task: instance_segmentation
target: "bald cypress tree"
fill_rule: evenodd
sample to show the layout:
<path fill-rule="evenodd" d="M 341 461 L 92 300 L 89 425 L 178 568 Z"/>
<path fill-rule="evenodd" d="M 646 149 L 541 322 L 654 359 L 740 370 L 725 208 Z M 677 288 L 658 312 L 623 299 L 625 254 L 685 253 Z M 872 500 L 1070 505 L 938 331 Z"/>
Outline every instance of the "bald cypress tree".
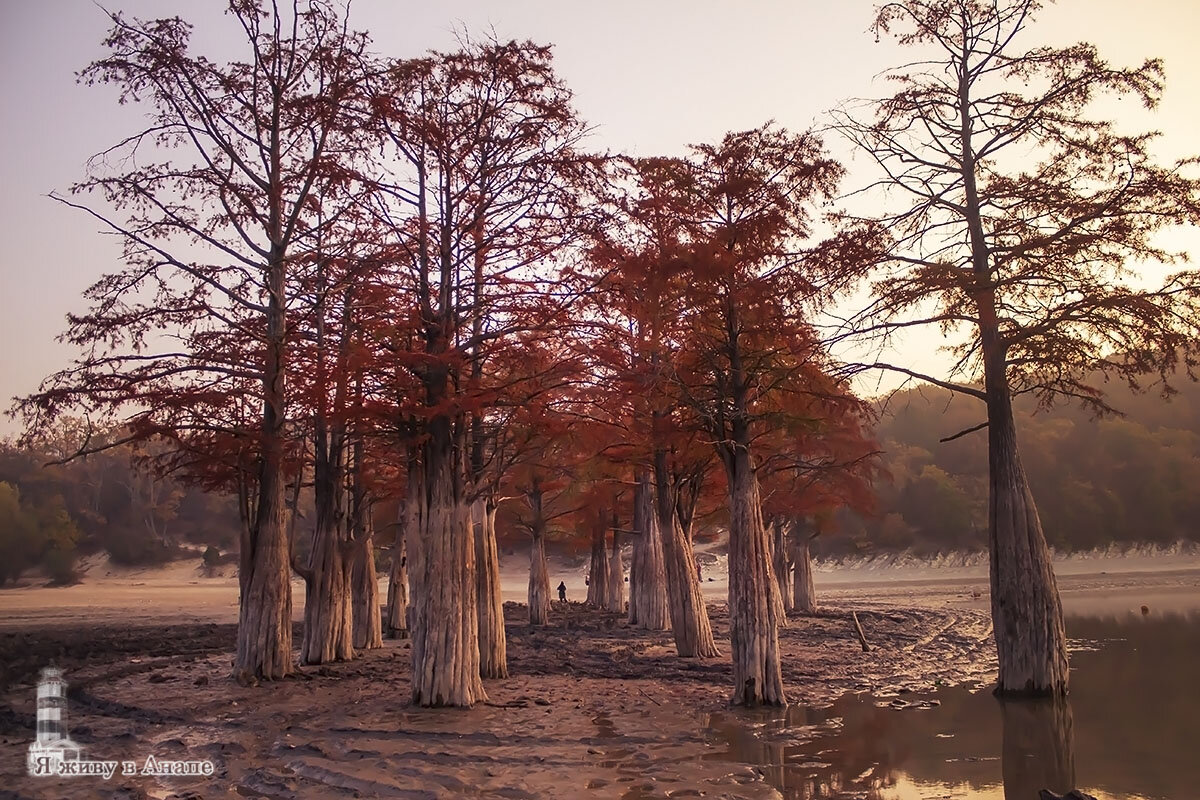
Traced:
<path fill-rule="evenodd" d="M 1091 378 L 1118 379 L 1137 387 L 1145 374 L 1166 380 L 1183 358 L 1189 371 L 1196 363 L 1187 350 L 1200 334 L 1200 274 L 1191 271 L 1170 276 L 1155 287 L 1134 279 L 1134 265 L 1178 260 L 1153 235 L 1165 226 L 1200 223 L 1200 189 L 1192 161 L 1162 165 L 1151 154 L 1155 134 L 1130 134 L 1090 113 L 1100 95 L 1125 97 L 1152 109 L 1163 91 L 1163 65 L 1154 59 L 1129 69 L 1110 66 L 1089 43 L 1021 50 L 1022 39 L 1042 4 L 1034 0 L 903 0 L 882 5 L 873 26 L 877 34 L 894 33 L 900 43 L 920 50 L 922 60 L 890 75 L 899 90 L 889 98 L 834 111 L 837 127 L 883 168 L 876 187 L 895 203 L 891 214 L 873 219 L 894 238 L 874 285 L 874 300 L 852 321 L 855 334 L 886 340 L 901 328 L 927 324 L 960 336 L 954 373 L 946 380 L 921 374 L 906 365 L 879 362 L 863 365 L 898 371 L 980 400 L 989 444 L 988 532 L 992 612 L 999 662 L 999 693 L 1066 693 L 1068 680 L 1067 650 L 1059 596 L 1043 530 L 1019 453 L 1012 398 L 1032 393 L 1044 408 L 1063 400 L 1079 401 L 1099 415 L 1112 410 Z"/>

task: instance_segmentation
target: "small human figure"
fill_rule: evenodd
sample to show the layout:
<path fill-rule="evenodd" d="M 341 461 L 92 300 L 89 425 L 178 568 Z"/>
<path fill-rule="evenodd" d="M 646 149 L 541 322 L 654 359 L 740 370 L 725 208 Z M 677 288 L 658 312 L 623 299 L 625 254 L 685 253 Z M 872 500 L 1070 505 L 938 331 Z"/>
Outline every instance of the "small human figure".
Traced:
<path fill-rule="evenodd" d="M 566 602 L 566 589 L 565 582 L 560 582 L 557 588 L 559 596 L 560 602 Z"/>

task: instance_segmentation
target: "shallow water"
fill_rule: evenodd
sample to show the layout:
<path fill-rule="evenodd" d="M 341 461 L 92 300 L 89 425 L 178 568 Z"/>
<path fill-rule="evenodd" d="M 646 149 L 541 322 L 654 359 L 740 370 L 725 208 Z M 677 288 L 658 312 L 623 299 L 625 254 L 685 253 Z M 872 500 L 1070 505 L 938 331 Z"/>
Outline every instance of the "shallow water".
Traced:
<path fill-rule="evenodd" d="M 845 695 L 827 708 L 793 707 L 777 713 L 725 712 L 711 715 L 708 726 L 713 758 L 756 765 L 785 798 L 868 798 L 872 800 L 914 800 L 918 798 L 963 798 L 967 800 L 1036 800 L 1041 787 L 1063 792 L 1075 786 L 1101 799 L 1188 800 L 1200 797 L 1200 608 L 1165 612 L 1069 613 L 1066 623 L 1071 647 L 1071 695 L 1066 701 L 1000 702 L 984 687 L 954 687 L 931 693 L 894 696 Z"/>

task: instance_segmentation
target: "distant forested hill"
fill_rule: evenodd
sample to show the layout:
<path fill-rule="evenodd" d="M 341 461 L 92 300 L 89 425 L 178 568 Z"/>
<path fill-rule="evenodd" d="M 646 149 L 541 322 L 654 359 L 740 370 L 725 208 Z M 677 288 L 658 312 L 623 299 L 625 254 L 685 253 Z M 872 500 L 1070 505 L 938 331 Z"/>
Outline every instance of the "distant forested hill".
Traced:
<path fill-rule="evenodd" d="M 1058 551 L 1086 550 L 1116 542 L 1169 544 L 1181 540 L 1200 541 L 1200 385 L 1180 380 L 1177 394 L 1165 401 L 1157 392 L 1136 394 L 1121 386 L 1108 386 L 1109 402 L 1125 416 L 1095 420 L 1075 407 L 1036 413 L 1033 398 L 1022 397 L 1017 404 L 1020 449 L 1048 540 Z M 901 392 L 882 403 L 877 435 L 891 479 L 878 484 L 878 511 L 874 517 L 843 516 L 844 537 L 835 537 L 826 545 L 835 549 L 912 549 L 924 553 L 986 548 L 987 458 L 986 429 L 944 443 L 939 441 L 983 421 L 982 405 L 972 397 L 953 397 L 945 390 L 926 386 Z"/>
<path fill-rule="evenodd" d="M 235 549 L 240 529 L 236 503 L 232 497 L 209 493 L 168 476 L 163 478 L 135 467 L 134 452 L 125 445 L 59 465 L 46 465 L 78 450 L 82 440 L 77 431 L 66 425 L 41 448 L 31 449 L 0 441 L 0 585 L 19 577 L 27 568 L 40 567 L 54 580 L 67 583 L 73 576 L 77 556 L 106 551 L 114 563 L 133 566 L 158 563 L 212 546 L 222 553 Z"/>
<path fill-rule="evenodd" d="M 1018 401 L 1021 452 L 1050 544 L 1060 551 L 1087 550 L 1112 544 L 1172 544 L 1181 540 L 1200 541 L 1200 385 L 1181 380 L 1178 394 L 1166 401 L 1156 392 L 1135 394 L 1122 387 L 1109 386 L 1111 404 L 1126 415 L 1096 420 L 1072 406 L 1036 414 L 1031 397 Z M 69 580 L 77 555 L 107 551 L 114 562 L 133 565 L 161 562 L 210 545 L 225 553 L 235 549 L 240 525 L 234 499 L 133 468 L 130 449 L 123 447 L 60 466 L 42 466 L 79 445 L 65 430 L 57 447 L 37 452 L 0 442 L 0 585 L 38 564 L 53 577 Z M 986 548 L 986 431 L 981 430 L 946 443 L 938 441 L 982 422 L 984 410 L 976 400 L 925 386 L 898 393 L 881 403 L 876 435 L 887 474 L 876 486 L 877 508 L 873 515 L 842 514 L 838 521 L 841 535 L 820 537 L 815 548 L 822 555 L 907 550 L 922 554 Z M 556 549 L 575 554 L 586 541 L 581 537 L 556 544 Z M 307 524 L 297 530 L 297 553 L 307 553 Z M 513 530 L 504 542 L 524 549 L 525 535 Z M 378 510 L 379 520 L 394 520 L 394 504 Z M 301 508 L 312 506 L 307 492 Z"/>

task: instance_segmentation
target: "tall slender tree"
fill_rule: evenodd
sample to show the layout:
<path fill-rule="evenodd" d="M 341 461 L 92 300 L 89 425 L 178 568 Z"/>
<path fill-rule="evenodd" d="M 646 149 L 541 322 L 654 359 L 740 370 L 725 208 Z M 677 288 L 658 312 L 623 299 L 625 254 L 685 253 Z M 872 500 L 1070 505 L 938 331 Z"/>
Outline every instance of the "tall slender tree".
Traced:
<path fill-rule="evenodd" d="M 625 574 L 618 512 L 613 508 L 611 527 L 612 533 L 612 543 L 609 561 L 609 592 L 607 610 L 618 613 L 624 613 L 626 609 L 626 603 Z"/>
<path fill-rule="evenodd" d="M 1162 63 L 1153 59 L 1131 69 L 1112 67 L 1089 44 L 1019 49 L 1042 3 L 1037 0 L 902 0 L 881 5 L 873 25 L 877 34 L 895 33 L 900 44 L 921 48 L 926 60 L 893 71 L 898 92 L 863 109 L 848 105 L 834 113 L 835 126 L 882 167 L 883 177 L 872 187 L 897 200 L 894 214 L 873 218 L 895 238 L 874 284 L 874 300 L 852 320 L 852 332 L 890 342 L 897 331 L 925 323 L 962 336 L 948 380 L 921 374 L 914 366 L 880 361 L 863 366 L 894 370 L 978 399 L 984 404 L 989 464 L 988 536 L 993 625 L 999 659 L 999 693 L 1066 693 L 1068 684 L 1067 650 L 1060 600 L 1043 531 L 1018 448 L 1012 405 L 1014 396 L 1032 392 L 1043 407 L 1073 399 L 1102 414 L 1111 410 L 1091 377 L 1118 378 L 1137 386 L 1146 373 L 1166 381 L 1181 359 L 1189 370 L 1195 366 L 1194 343 L 1200 339 L 1200 273 L 1183 271 L 1150 288 L 1133 273 L 1136 263 L 1171 263 L 1183 255 L 1168 251 L 1153 234 L 1166 226 L 1200 223 L 1200 189 L 1192 159 L 1162 166 L 1152 155 L 1154 134 L 1132 134 L 1091 114 L 1093 101 L 1104 95 L 1123 97 L 1153 108 L 1163 89 Z"/>
<path fill-rule="evenodd" d="M 832 525 L 834 511 L 845 508 L 864 513 L 874 505 L 873 483 L 880 471 L 878 448 L 867 433 L 874 416 L 868 404 L 853 395 L 847 381 L 810 369 L 789 374 L 775 399 L 774 418 L 781 424 L 759 438 L 760 474 L 764 492 L 763 514 L 771 522 L 772 565 L 786 612 L 815 612 L 815 597 L 810 546 L 814 538 Z"/>
<path fill-rule="evenodd" d="M 60 201 L 88 212 L 122 240 L 127 268 L 103 277 L 86 292 L 94 304 L 87 314 L 70 317 L 67 338 L 88 353 L 72 367 L 51 377 L 25 404 L 34 427 L 44 415 L 72 405 L 117 414 L 123 407 L 149 423 L 139 430 L 170 426 L 167 411 L 182 394 L 219 393 L 231 380 L 261 415 L 248 448 L 255 455 L 254 500 L 240 547 L 240 611 L 234 675 L 243 682 L 282 677 L 292 671 L 290 557 L 284 497 L 289 436 L 287 371 L 291 339 L 287 320 L 296 260 L 312 247 L 323 221 L 337 218 L 334 208 L 347 196 L 348 169 L 341 157 L 356 136 L 365 37 L 349 30 L 344 9 L 320 0 L 280 4 L 233 0 L 228 11 L 244 37 L 244 60 L 220 65 L 191 50 L 191 26 L 180 18 L 139 21 L 114 12 L 104 56 L 81 72 L 83 82 L 116 86 L 120 100 L 146 108 L 148 125 L 90 161 L 89 174 L 71 193 L 97 195 L 102 202 L 89 206 L 64 197 Z M 249 342 L 245 359 L 230 360 L 211 344 L 219 339 Z"/>
<path fill-rule="evenodd" d="M 383 646 L 379 588 L 376 562 L 374 509 L 378 490 L 374 485 L 382 475 L 378 464 L 372 464 L 360 429 L 353 445 L 350 475 L 350 571 L 353 647 L 360 650 L 377 649 Z"/>
<path fill-rule="evenodd" d="M 769 124 L 756 130 L 728 134 L 718 144 L 697 146 L 687 164 L 673 180 L 673 191 L 688 198 L 688 276 L 682 301 L 681 356 L 673 366 L 673 379 L 682 398 L 711 439 L 726 476 L 729 503 L 730 563 L 729 599 L 735 702 L 748 705 L 786 703 L 777 639 L 784 609 L 770 561 L 770 545 L 762 516 L 757 439 L 780 427 L 779 395 L 804 382 L 800 377 L 826 373 L 832 365 L 814 329 L 808 323 L 816 299 L 827 296 L 840 282 L 841 272 L 855 270 L 862 260 L 864 231 L 850 228 L 815 246 L 809 245 L 816 203 L 831 196 L 843 171 L 812 134 L 795 135 Z"/>
<path fill-rule="evenodd" d="M 334 274 L 340 260 L 323 250 L 314 254 L 310 281 L 300 281 L 311 290 L 311 314 L 300 315 L 310 333 L 293 347 L 293 360 L 297 368 L 292 392 L 310 431 L 305 438 L 311 443 L 315 521 L 307 565 L 293 558 L 293 568 L 304 578 L 306 586 L 303 636 L 300 659 L 306 665 L 353 658 L 352 537 L 359 527 L 352 523 L 350 484 L 352 377 L 348 366 L 354 333 L 355 285 L 349 274 L 344 282 Z M 301 289 L 298 295 L 310 294 Z"/>
<path fill-rule="evenodd" d="M 624 430 L 624 439 L 634 463 L 633 556 L 630 578 L 629 621 L 655 630 L 671 626 L 680 656 L 717 654 L 701 592 L 690 541 L 676 513 L 679 488 L 673 456 L 678 445 L 680 402 L 671 385 L 671 365 L 679 346 L 680 286 L 688 277 L 681 269 L 679 252 L 686 237 L 686 196 L 671 191 L 672 181 L 686 165 L 674 158 L 627 160 L 617 175 L 611 214 L 591 251 L 591 265 L 603 275 L 593 299 L 600 305 L 597 327 L 606 344 L 594 350 L 599 371 L 618 380 L 603 391 L 605 406 L 614 407 L 608 396 L 624 392 L 625 416 L 613 420 Z"/>
<path fill-rule="evenodd" d="M 601 505 L 596 507 L 591 524 L 591 534 L 592 544 L 588 572 L 586 601 L 588 605 L 600 609 L 607 609 L 609 603 L 611 571 L 609 564 L 609 555 L 606 535 L 610 521 L 609 509 Z"/>
<path fill-rule="evenodd" d="M 387 230 L 411 291 L 409 302 L 397 310 L 397 328 L 414 331 L 403 366 L 416 385 L 417 452 L 408 481 L 419 481 L 417 527 L 408 537 L 414 701 L 422 705 L 470 705 L 486 696 L 480 679 L 477 598 L 475 529 L 476 501 L 488 490 L 470 453 L 497 389 L 481 382 L 487 371 L 472 366 L 519 345 L 518 333 L 544 329 L 561 298 L 548 291 L 556 256 L 571 237 L 575 217 L 572 178 L 583 161 L 576 149 L 585 131 L 572 109 L 570 94 L 553 72 L 550 48 L 526 42 L 465 42 L 461 50 L 391 65 L 376 92 L 377 128 L 385 145 L 385 162 L 395 174 L 380 182 L 376 217 Z"/>

